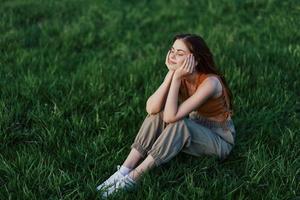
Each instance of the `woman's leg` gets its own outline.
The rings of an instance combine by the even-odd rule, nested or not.
[[[142,154],[138,152],[135,148],[132,148],[129,154],[126,159],[122,165],[130,169],[133,169],[136,165],[140,163],[141,159],[143,158]]]
[[[155,165],[153,157],[150,154],[149,157],[148,155],[141,164],[129,173],[129,176],[135,181],[137,181],[142,174],[147,171],[153,168]]]
[[[187,125],[186,126],[188,118],[184,118],[173,123],[169,123],[162,132],[156,140],[149,151],[148,150],[148,155],[146,159],[137,167],[128,174],[134,181],[138,180],[141,175],[145,172],[156,166],[158,166],[163,163],[168,162],[172,158],[179,153],[182,148],[189,145],[191,141],[190,139],[191,137]]]
[[[180,151],[196,156],[201,156],[205,154],[213,156],[218,156],[221,160],[227,157],[232,149],[232,145],[228,143],[212,130],[188,118],[184,118],[173,123],[169,123],[157,139],[150,150],[148,151],[148,155],[146,159],[137,167],[128,174],[134,180],[138,180],[141,175],[146,171],[154,167],[162,164],[167,162],[177,155]]]
[[[182,150],[182,152],[199,157],[199,156],[206,155],[214,156],[218,157],[221,161],[225,160],[231,151],[233,147],[233,145],[224,140],[220,135],[227,136],[228,139],[229,137],[232,133],[231,132],[226,130],[222,130],[222,128],[209,128],[192,120],[188,120],[188,125],[191,135],[191,143],[189,146],[185,146]]]
[[[157,138],[161,133],[166,126],[167,125],[163,120],[163,111],[160,112],[152,115],[148,114],[144,120],[138,133],[132,145],[131,146],[131,150],[128,156],[122,165],[126,167],[132,169],[139,164],[143,157],[144,158],[145,158],[148,152]]]
[[[98,189],[113,185],[120,179],[122,178],[135,167],[142,158],[146,157],[148,151],[152,146],[158,136],[160,135],[166,124],[163,120],[163,111],[153,115],[148,114],[144,120],[138,133],[132,145],[131,146],[131,150],[128,156],[121,167],[118,165],[118,170],[105,181],[100,185],[96,188]],[[141,166],[149,165],[147,158]]]

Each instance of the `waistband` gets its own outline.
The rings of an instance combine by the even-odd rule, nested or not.
[[[190,113],[189,118],[197,122],[198,123],[199,123],[210,128],[214,127],[219,128],[228,129],[228,127],[233,125],[233,123],[232,119],[228,120],[226,120],[222,122],[211,120],[200,115],[196,113]]]

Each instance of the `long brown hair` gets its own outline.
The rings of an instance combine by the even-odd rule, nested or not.
[[[201,73],[208,74],[214,74],[218,75],[221,79],[225,87],[225,89],[228,95],[229,101],[229,111],[230,109],[232,116],[233,114],[233,106],[232,102],[233,100],[233,96],[231,91],[226,81],[224,76],[222,74],[216,67],[213,57],[213,55],[207,45],[203,38],[201,36],[194,34],[186,33],[182,33],[174,36],[173,40],[173,44],[177,39],[181,39],[184,42],[195,58],[198,63],[196,66],[196,71]]]

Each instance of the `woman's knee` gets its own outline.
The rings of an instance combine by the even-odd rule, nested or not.
[[[172,122],[168,124],[167,125],[164,131],[168,133],[165,134],[169,133],[173,134],[173,132],[174,132],[181,136],[185,138],[185,140],[190,139],[191,136],[189,126],[188,128],[188,123],[186,118],[183,118],[177,121],[173,122]]]
[[[168,123],[167,127],[168,127],[171,128],[169,127],[180,126],[186,126],[187,124],[187,118],[182,118],[178,120],[177,121]]]

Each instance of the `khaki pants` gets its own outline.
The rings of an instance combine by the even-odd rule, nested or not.
[[[143,157],[150,155],[154,158],[156,166],[160,165],[167,162],[175,156],[181,151],[188,154],[196,156],[200,156],[204,154],[209,155],[216,155],[222,160],[228,156],[234,146],[235,136],[235,129],[232,120],[229,121],[227,129],[220,128],[210,120],[210,123],[203,123],[203,119],[202,121],[188,117],[184,118],[172,123],[165,123],[163,120],[163,110],[156,114],[148,114],[144,120],[134,141],[131,147],[140,152]],[[229,136],[233,138],[233,142],[229,140],[223,136]]]

